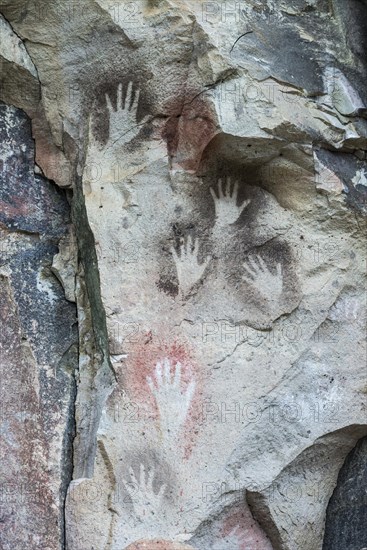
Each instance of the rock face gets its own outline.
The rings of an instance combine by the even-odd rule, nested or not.
[[[1,328],[0,334],[1,428],[1,473],[0,482],[1,548],[60,548],[64,541],[64,503],[73,468],[71,451],[74,432],[75,373],[78,365],[78,343],[75,304],[65,300],[63,287],[52,272],[52,262],[60,239],[66,238],[70,223],[69,206],[64,192],[34,171],[34,150],[29,119],[21,110],[1,104],[0,109],[1,164],[1,189],[0,237],[1,253],[0,276]]]
[[[74,2],[2,0],[2,44],[1,131],[4,138],[3,241],[32,252],[22,272],[17,253],[5,253],[9,266],[2,272],[4,313],[7,317],[4,348],[19,370],[5,368],[5,408],[11,418],[6,446],[16,439],[15,450],[6,452],[4,482],[23,469],[27,480],[38,478],[45,493],[39,513],[28,500],[18,507],[22,529],[15,534],[12,513],[5,507],[4,548],[90,549],[305,550],[348,547],[328,515],[344,493],[341,468],[347,455],[367,433],[364,328],[366,319],[364,249],[367,184],[366,4],[362,1],[322,0],[199,2],[191,0],[108,2],[104,0]],[[25,376],[33,421],[20,425],[11,406],[17,393],[12,384]],[[351,469],[353,479],[361,475],[361,457]],[[74,300],[78,315],[78,340],[71,329],[75,320]],[[348,495],[359,500],[359,489],[351,482]],[[51,379],[51,369],[57,368],[61,379]],[[359,442],[355,454],[362,456],[364,447]],[[54,415],[48,400],[58,402]]]
[[[365,437],[359,441],[357,445],[348,456],[340,472],[337,485],[334,491],[327,510],[325,534],[323,550],[343,548],[358,549],[367,547],[367,535],[365,527],[367,520],[367,507],[366,484],[367,468],[366,464],[367,444],[367,438]]]

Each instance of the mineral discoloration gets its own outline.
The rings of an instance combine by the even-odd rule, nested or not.
[[[2,524],[1,545],[4,549],[17,548],[27,545],[37,548],[43,547],[57,550],[64,541],[64,498],[71,474],[70,450],[73,433],[72,410],[75,390],[74,373],[77,363],[76,307],[65,300],[63,289],[51,271],[51,264],[59,241],[66,233],[70,222],[68,204],[64,193],[43,177],[34,175],[33,145],[30,121],[22,111],[2,104],[0,132],[2,139],[1,153],[3,162],[1,177],[1,199],[3,207],[1,217],[1,313],[1,409],[2,443],[1,508]]]
[[[51,534],[39,514],[35,522],[41,540],[32,532],[31,546],[56,549],[64,528],[58,511],[65,512],[66,546],[69,550],[155,548],[212,550],[322,548],[327,505],[346,455],[365,434],[364,323],[364,230],[366,178],[366,67],[362,52],[366,19],[358,2],[297,0],[198,3],[194,0],[128,3],[86,2],[77,6],[49,1],[47,7],[3,1],[6,31],[2,59],[6,80],[0,91],[1,100],[23,108],[32,121],[16,109],[4,106],[0,108],[0,131],[4,136],[0,225],[5,261],[1,261],[5,312],[14,304],[14,353],[29,391],[20,391],[21,402],[28,401],[33,424],[21,427],[16,416],[8,420],[5,445],[14,450],[15,468],[19,457],[29,458],[29,476],[37,478],[41,465],[53,464],[39,480],[46,487],[47,525],[60,522]],[[29,504],[19,507],[23,528],[17,540],[10,514],[3,513],[11,547],[27,544],[26,518],[43,510]],[[9,411],[14,402],[14,369],[5,373]],[[74,300],[78,311],[79,347],[75,337],[75,305],[63,299],[63,284],[67,300]],[[332,523],[327,523],[325,545],[335,540]],[[46,177],[60,186],[73,186],[67,198]],[[65,511],[61,502],[73,470]],[[37,441],[22,446],[23,434]],[[80,366],[74,385],[76,354]],[[324,482],[315,497],[314,483]],[[69,200],[74,228],[69,228]]]
[[[175,114],[169,116],[162,135],[167,144],[167,149],[173,171],[177,169],[186,171],[190,173],[195,173],[198,169],[203,151],[218,132],[218,125],[213,107],[208,101],[206,97],[202,95],[202,90],[184,90],[185,94],[178,93],[175,103],[168,105],[168,113],[172,110]]]

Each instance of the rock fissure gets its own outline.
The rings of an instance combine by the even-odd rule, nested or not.
[[[363,476],[362,459],[366,432],[365,403],[364,219],[367,211],[366,43],[367,19],[361,2],[297,0],[230,3],[180,1],[109,3],[104,0],[85,0],[81,3],[28,2],[26,10],[20,0],[2,0],[0,59],[4,76],[0,92],[0,302],[1,454],[0,545],[4,550],[35,549],[176,550],[316,550],[343,545],[366,546],[361,527],[364,519],[357,483]],[[342,503],[353,501],[353,522]]]

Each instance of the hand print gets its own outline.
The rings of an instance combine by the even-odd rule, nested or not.
[[[106,93],[106,103],[109,114],[109,136],[108,145],[113,146],[116,144],[120,145],[131,141],[139,133],[141,125],[142,125],[150,118],[147,116],[138,123],[137,120],[137,113],[139,102],[140,91],[136,88],[134,98],[133,95],[133,83],[129,82],[127,89],[125,100],[123,106],[122,93],[122,83],[118,84],[117,92],[116,111],[113,107],[109,95]]]
[[[171,247],[171,252],[175,262],[180,290],[183,297],[187,296],[192,287],[201,279],[209,263],[211,258],[208,256],[205,262],[200,265],[198,261],[199,243],[198,239],[194,239],[193,237],[188,237],[186,244],[183,242],[180,247],[180,254],[177,253],[174,247]]]
[[[270,271],[265,262],[260,256],[252,258],[248,258],[248,261],[243,264],[246,273],[242,278],[249,284],[256,287],[262,295],[264,295],[269,302],[278,302],[282,293],[283,287],[283,280],[282,267],[279,262],[276,266],[276,273],[274,274]]]
[[[176,363],[173,375],[171,373],[171,362],[166,358],[163,363],[157,363],[155,370],[155,384],[151,377],[147,377],[147,382],[152,393],[156,401],[159,412],[162,431],[164,437],[177,444],[177,438],[186,419],[196,386],[195,381],[191,380],[185,391],[181,388],[181,377],[182,365],[178,362]]]
[[[139,478],[137,479],[132,467],[129,469],[130,479],[132,481],[123,480],[124,484],[133,504],[135,514],[139,520],[143,522],[151,520],[157,521],[158,516],[162,509],[162,504],[166,488],[166,484],[162,484],[157,494],[153,490],[154,472],[152,469],[146,472],[145,466],[140,463],[140,469]]]
[[[231,179],[227,176],[225,191],[222,179],[218,179],[218,196],[212,187],[210,188],[210,192],[213,198],[215,205],[216,221],[216,225],[223,227],[235,223],[243,211],[251,201],[250,199],[245,199],[240,206],[237,206],[238,188],[238,184],[237,180],[234,184],[232,194],[231,191]]]

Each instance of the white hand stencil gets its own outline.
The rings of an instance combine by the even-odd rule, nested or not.
[[[208,256],[205,262],[201,264],[198,263],[199,243],[198,239],[189,236],[187,239],[186,244],[183,242],[180,247],[180,254],[177,253],[174,247],[171,247],[171,252],[175,262],[180,290],[183,297],[187,295],[191,289],[202,277],[209,263],[211,258]]]
[[[210,188],[210,192],[213,198],[215,205],[216,221],[216,225],[223,227],[235,223],[243,211],[251,201],[251,199],[244,200],[240,206],[237,206],[238,188],[238,182],[235,182],[231,194],[231,181],[229,177],[227,177],[225,191],[222,179],[218,179],[218,196],[212,187]]]
[[[256,287],[263,296],[265,296],[268,301],[273,302],[277,302],[282,294],[283,286],[283,280],[282,267],[279,262],[276,266],[276,273],[274,274],[270,271],[263,259],[259,255],[252,258],[248,258],[248,261],[243,264],[244,269],[246,273],[242,278],[249,284]]]
[[[116,111],[113,107],[109,96],[106,93],[106,102],[109,115],[109,137],[107,145],[108,146],[120,145],[131,141],[139,133],[141,126],[150,118],[147,116],[138,123],[137,120],[137,112],[138,108],[140,91],[137,89],[133,98],[133,83],[129,82],[126,93],[125,101],[123,106],[122,93],[122,83],[118,84],[117,92]]]
[[[132,481],[123,480],[124,484],[133,504],[134,511],[138,519],[144,522],[148,522],[152,520],[156,521],[162,509],[162,504],[166,487],[163,483],[156,494],[153,489],[154,473],[153,469],[146,472],[144,465],[140,463],[140,471],[138,479],[135,476],[135,474],[132,468],[129,469],[130,479]]]
[[[192,379],[184,392],[181,388],[181,373],[182,367],[179,362],[176,363],[173,375],[171,373],[171,362],[166,358],[163,363],[157,363],[155,370],[155,384],[151,377],[147,377],[147,382],[152,393],[156,401],[159,412],[162,431],[164,436],[177,444],[177,438],[182,427],[186,419],[191,401],[194,394],[196,384]]]

